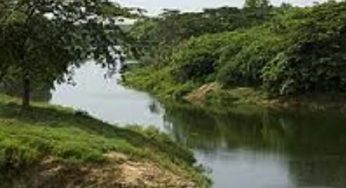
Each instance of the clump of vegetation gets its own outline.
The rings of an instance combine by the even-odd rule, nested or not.
[[[243,9],[232,7],[223,7],[215,9],[204,9],[203,12],[192,12],[182,13],[177,10],[165,10],[162,14],[157,17],[152,17],[140,19],[132,28],[129,33],[129,37],[133,40],[133,55],[150,64],[164,64],[166,59],[170,55],[171,48],[179,44],[179,43],[192,37],[198,37],[207,34],[212,34],[232,31],[241,28],[248,28],[262,23],[270,19],[273,15],[273,9],[269,4],[269,2],[264,2],[263,7],[260,12],[256,7],[249,6]]]
[[[183,83],[175,80],[170,74],[171,70],[171,67],[158,68],[154,66],[146,66],[148,67],[135,68],[125,74],[123,78],[123,83],[128,86],[133,87],[137,89],[144,90],[148,91],[155,95],[159,96],[161,98],[168,100],[172,99],[177,100],[181,100],[183,96],[190,92],[195,88],[196,88],[196,84],[192,82],[187,82]]]
[[[231,90],[238,87],[252,87],[269,97],[294,96],[300,96],[310,94],[318,94],[332,92],[344,92],[346,87],[345,63],[346,57],[345,50],[346,46],[345,39],[346,25],[345,18],[346,2],[330,2],[303,8],[295,7],[285,4],[280,7],[262,6],[261,3],[267,4],[267,1],[254,3],[248,0],[247,5],[241,12],[253,13],[257,19],[253,20],[247,17],[248,21],[255,24],[238,25],[229,29],[212,32],[207,30],[199,31],[200,35],[191,35],[173,44],[169,44],[164,54],[156,53],[156,56],[161,56],[161,62],[145,67],[142,71],[134,70],[124,77],[129,85],[134,85],[141,78],[141,85],[147,86],[147,90],[157,90],[157,86],[163,82],[170,85],[174,91],[175,86],[189,84],[189,90],[195,90],[205,84],[217,82],[226,90]],[[174,92],[163,89],[156,93],[168,95]],[[152,28],[158,30],[166,26],[160,25],[158,21]],[[237,23],[228,19],[225,24],[232,25]],[[213,10],[222,14],[225,9]],[[200,24],[204,25],[204,20],[200,19]],[[151,76],[161,72],[161,76]],[[217,92],[221,94],[230,92]],[[176,26],[176,31],[181,28]],[[150,72],[147,76],[144,72]],[[145,84],[149,82],[153,85]]]
[[[279,52],[268,64],[263,71],[264,85],[267,90],[272,93],[277,93],[282,95],[291,94],[298,94],[310,92],[345,92],[346,77],[345,72],[346,68],[345,64],[346,56],[345,52],[346,46],[345,33],[346,35],[346,24],[345,20],[346,2],[335,3],[331,2],[326,4],[320,5],[306,11],[304,19],[289,30],[289,42],[285,49]]]
[[[42,1],[38,0],[26,1],[7,0],[0,3],[0,87],[8,82],[17,84],[21,91],[23,107],[30,107],[31,93],[34,88],[42,86],[46,88],[53,87],[55,82],[71,81],[69,76],[73,73],[72,67],[78,67],[82,64],[91,59],[102,66],[107,67],[112,71],[115,67],[117,56],[114,54],[121,54],[120,50],[115,46],[120,45],[125,45],[125,39],[121,27],[117,24],[119,16],[128,17],[135,16],[129,9],[121,7],[119,4],[106,0],[60,1]]]
[[[98,168],[108,164],[107,155],[113,153],[119,153],[125,155],[127,161],[150,162],[177,175],[183,179],[190,181],[191,180],[201,187],[207,187],[210,182],[203,176],[199,167],[194,167],[196,161],[190,151],[176,144],[167,136],[155,130],[146,130],[130,128],[119,128],[94,119],[86,114],[54,106],[48,106],[44,104],[35,104],[30,111],[23,111],[17,100],[0,94],[0,179],[4,178],[9,172],[22,172],[39,167],[45,161],[50,158],[57,162],[74,166],[86,166],[92,164]],[[13,179],[19,176],[12,176]]]

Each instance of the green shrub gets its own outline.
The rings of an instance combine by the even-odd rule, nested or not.
[[[184,42],[179,45],[172,51],[172,55],[169,60],[173,69],[171,73],[175,79],[181,82],[192,80],[199,82],[205,82],[209,76],[215,73],[217,64],[220,54],[220,49],[230,43],[233,39],[233,33],[222,33],[220,34],[211,34],[205,35],[201,37],[196,38],[192,38]]]
[[[175,46],[171,46],[172,50],[165,55],[164,61],[159,68],[151,68],[149,73],[142,72],[136,75],[139,82],[150,83],[146,89],[167,94],[167,96],[181,96],[186,92],[203,84],[216,81],[227,87],[251,86],[257,88],[261,88],[271,96],[286,95],[303,95],[309,93],[346,92],[346,2],[329,2],[311,7],[301,8],[276,8],[271,19],[251,27],[240,27],[234,31],[212,34],[205,34],[201,36],[189,38]],[[182,86],[189,81],[188,87]],[[189,89],[180,89],[185,87]]]
[[[283,45],[283,37],[277,35],[276,33],[270,32],[268,28],[264,27],[257,27],[247,31],[243,34],[235,35],[235,42],[233,42],[222,51],[220,62],[221,66],[217,74],[217,80],[225,85],[238,86],[261,85],[261,71],[267,63],[276,53],[282,49]]]
[[[264,85],[267,90],[274,94],[284,95],[291,94],[301,94],[309,92],[332,92],[330,91],[342,92],[346,90],[346,13],[346,2],[340,3],[329,3],[314,7],[303,22],[292,28],[292,32],[289,45],[285,50],[278,54],[265,68],[263,72]]]

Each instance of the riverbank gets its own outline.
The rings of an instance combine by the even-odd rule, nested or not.
[[[140,68],[133,67],[125,77],[125,81],[132,87],[143,89],[165,99],[183,100],[209,106],[219,105],[223,106],[245,104],[275,108],[305,108],[313,110],[336,109],[345,109],[346,73],[345,75],[346,23],[340,20],[345,20],[346,2],[326,2],[309,7],[273,6],[264,12],[268,14],[260,18],[248,15],[256,15],[256,9],[243,8],[217,9],[196,14],[192,13],[186,13],[168,14],[161,18],[149,19],[136,23],[130,33],[137,41],[136,46],[142,46],[138,49],[140,56],[136,57],[142,64]],[[174,25],[175,30],[180,32],[172,33],[170,25],[180,19],[182,24]],[[213,27],[200,28],[210,24],[217,24]],[[234,22],[237,16],[241,22]],[[219,18],[220,22],[214,22]]]
[[[202,84],[197,84],[192,81],[183,83],[175,81],[169,74],[170,69],[166,67],[158,70],[156,67],[149,66],[137,67],[130,68],[123,76],[123,84],[129,87],[149,92],[164,101],[175,101],[188,102],[198,106],[205,107],[209,109],[223,107],[240,106],[238,105],[253,106],[281,110],[294,110],[302,108],[306,110],[315,111],[331,110],[344,111],[346,110],[346,96],[340,93],[318,94],[308,94],[296,96],[272,97],[263,90],[259,88],[245,87],[230,87],[226,88],[217,82],[213,82]]]
[[[208,187],[210,183],[202,173],[201,168],[195,166],[195,160],[192,153],[186,149],[179,146],[170,140],[168,136],[164,135],[153,129],[142,129],[137,127],[127,128],[119,128],[89,117],[86,113],[40,103],[36,103],[30,111],[23,111],[18,104],[19,100],[0,94],[0,180],[5,187],[103,187],[114,187],[118,186],[127,187],[145,186],[150,187]]]

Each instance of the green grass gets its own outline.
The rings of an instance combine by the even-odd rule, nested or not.
[[[248,105],[265,106],[267,102],[269,99],[266,93],[262,90],[248,87],[237,87],[233,88],[229,88],[227,89],[221,88],[219,88],[205,96],[206,100],[207,103],[211,105]]]
[[[124,84],[131,87],[149,92],[162,99],[167,100],[172,100],[170,99],[178,100],[182,99],[184,95],[190,92],[197,87],[196,85],[191,82],[181,83],[176,81],[171,77],[170,72],[170,67],[167,67],[160,69],[151,66],[143,67],[135,67],[131,69],[124,74]]]
[[[187,177],[201,185],[206,185],[210,183],[202,174],[200,169],[194,166],[196,161],[193,156],[192,152],[176,144],[167,136],[153,129],[145,130],[138,128],[120,128],[105,123],[90,117],[87,114],[55,106],[39,103],[34,104],[30,110],[23,110],[19,104],[17,99],[0,94],[0,170],[3,171],[7,168],[19,169],[33,166],[46,157],[53,157],[63,162],[76,164],[97,163],[103,163],[105,160],[104,154],[111,152],[117,152],[126,154],[131,160],[138,161],[150,161],[164,168]]]
[[[222,87],[222,83],[214,82],[221,86],[210,92],[204,96],[203,104],[200,100],[196,101],[187,101],[208,110],[221,109],[228,107],[232,108],[239,106],[251,106],[269,108],[280,110],[289,110],[300,109],[300,108],[311,111],[331,110],[342,111],[346,111],[346,107],[345,103],[346,99],[346,95],[341,93],[334,92],[324,93],[314,93],[301,95],[283,96],[272,97],[260,87]],[[149,92],[156,96],[162,101],[166,103],[177,102],[183,102],[189,94],[194,92],[200,88],[202,84],[196,84],[191,82],[181,83],[174,80],[169,73],[169,67],[165,67],[160,69],[150,66],[144,67],[136,67],[129,70],[124,74],[124,85]]]
[[[183,83],[178,82],[173,79],[170,75],[168,66],[162,69],[155,69],[155,67],[148,66],[146,67],[137,67],[129,70],[124,76],[124,84],[128,86],[133,87],[137,89],[144,90],[153,94],[164,101],[171,101],[169,100],[177,101],[182,100],[191,92],[198,89],[202,84],[195,84],[191,82]],[[205,96],[205,104],[208,106],[231,105],[252,105],[265,106],[268,101],[268,97],[265,92],[259,89],[249,88],[241,88],[239,87],[226,89],[221,87],[210,93]]]

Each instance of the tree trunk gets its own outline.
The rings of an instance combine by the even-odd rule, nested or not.
[[[22,100],[22,104],[23,108],[29,108],[30,106],[31,90],[31,81],[28,75],[29,74],[24,74],[23,77],[23,83]]]

